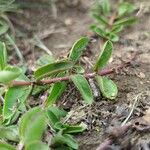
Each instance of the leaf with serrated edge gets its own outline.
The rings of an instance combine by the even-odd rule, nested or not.
[[[111,41],[107,41],[104,45],[102,50],[94,67],[94,70],[97,71],[100,69],[102,69],[104,66],[105,68],[105,66],[108,62],[112,54],[113,45]]]
[[[82,96],[84,100],[87,104],[92,104],[94,98],[93,97],[92,91],[88,83],[88,82],[85,77],[79,74],[71,76],[71,79],[79,91]]]
[[[115,99],[118,93],[118,90],[116,84],[111,80],[106,77],[96,76],[96,80],[101,91],[103,96],[107,98],[112,100]]]
[[[65,60],[61,61],[63,60],[60,61],[46,65],[41,67],[34,72],[35,78],[37,79],[41,79],[47,76],[49,76],[55,73],[58,73],[72,68],[74,64],[70,61]]]
[[[74,61],[74,62],[78,61],[78,60],[81,56],[89,41],[90,40],[86,37],[83,37],[81,38],[77,41],[76,41],[71,49],[69,56],[70,60]]]

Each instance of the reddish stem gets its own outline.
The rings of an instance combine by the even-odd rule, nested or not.
[[[12,82],[12,86],[29,86],[34,84],[37,85],[41,85],[50,84],[62,81],[69,81],[71,78],[71,76],[67,76],[63,77],[58,77],[50,79],[46,79],[38,81],[32,81],[34,82],[30,81],[14,81]],[[125,67],[129,66],[130,62],[125,62],[127,63],[118,66],[114,68],[109,69],[105,69],[101,71],[96,74],[95,72],[89,73],[84,74],[85,78],[92,78],[96,76],[97,74],[102,76],[110,74],[115,73],[116,70],[121,69]]]

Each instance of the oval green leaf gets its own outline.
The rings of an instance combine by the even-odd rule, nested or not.
[[[21,74],[22,70],[21,69],[16,67],[9,66],[5,68],[5,70],[0,71],[0,82],[5,84],[6,83],[7,83],[15,79]]]
[[[16,111],[17,113],[17,109],[18,110],[22,111],[21,110],[19,106],[23,106],[21,105],[24,104],[29,95],[31,91],[31,86],[26,86],[22,87],[10,87],[7,91],[5,95],[5,96],[4,100],[5,98],[3,109],[3,119],[6,120],[4,119],[9,119],[13,116]],[[24,75],[21,75],[17,80],[28,81],[30,80]]]
[[[78,61],[78,60],[81,56],[83,52],[88,44],[89,40],[87,37],[83,37],[81,38],[77,41],[76,41],[71,49],[69,56],[70,60],[74,61],[74,62]]]
[[[100,27],[95,26],[97,25],[92,25],[90,28],[90,29],[101,37],[106,38],[107,38],[106,35],[107,34],[105,30],[100,28]]]
[[[104,66],[105,68],[105,66],[108,62],[112,54],[113,45],[111,41],[107,41],[104,45],[102,50],[95,65],[94,70],[97,71],[100,69],[102,69]]]
[[[53,85],[52,86],[50,89],[48,98],[47,99],[45,103],[46,107],[52,106],[58,99],[62,94],[65,90],[67,86],[67,83],[65,82],[58,82]]]
[[[92,91],[87,80],[86,79],[83,75],[78,74],[76,75],[71,76],[71,79],[79,91],[82,96],[84,100],[87,104],[92,104],[94,98],[93,97]]]
[[[61,61],[60,61],[46,65],[42,67],[41,67],[35,71],[34,75],[37,80],[38,78],[38,80],[43,78],[47,76],[53,75],[54,73],[58,73],[72,68],[73,67],[73,63],[69,61],[63,61],[65,60]]]
[[[25,144],[28,144],[29,142],[36,141],[40,141],[42,137],[43,133],[46,128],[46,119],[45,115],[43,111],[40,107],[36,107],[31,109],[23,115],[20,121],[19,126],[19,133],[22,140]]]
[[[100,91],[101,91],[103,96],[107,98],[112,100],[115,99],[118,93],[118,89],[115,83],[111,80],[106,77],[96,76],[96,80],[100,89]]]

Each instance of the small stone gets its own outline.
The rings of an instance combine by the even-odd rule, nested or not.
[[[139,77],[143,79],[144,77],[145,79],[145,74],[142,72],[140,72],[139,75]]]
[[[65,25],[69,26],[73,24],[73,22],[71,18],[67,18],[65,21]]]

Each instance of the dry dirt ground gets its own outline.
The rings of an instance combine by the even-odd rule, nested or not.
[[[88,130],[82,134],[76,136],[80,144],[80,150],[95,150],[98,145],[107,137],[107,130],[112,126],[121,124],[126,119],[130,112],[135,101],[137,99],[132,115],[128,121],[141,117],[145,114],[145,110],[150,109],[150,55],[150,0],[134,0],[133,2],[141,9],[138,16],[139,20],[138,23],[127,29],[120,35],[120,41],[114,45],[114,51],[112,60],[109,66],[114,66],[128,60],[132,53],[135,52],[138,54],[135,60],[133,61],[131,66],[111,76],[112,79],[117,83],[119,90],[119,94],[115,102],[108,101],[100,96],[100,93],[95,99],[94,105],[86,107],[82,102],[82,99],[80,98],[78,93],[72,85],[69,85],[68,89],[58,104],[59,105],[72,113],[68,122],[73,123],[85,122],[88,126]],[[62,1],[50,8],[39,8],[25,9],[22,14],[17,14],[12,16],[15,27],[19,29],[24,33],[23,38],[18,40],[18,44],[22,50],[24,56],[28,62],[29,66],[33,65],[33,59],[37,59],[45,52],[28,44],[27,39],[31,39],[33,35],[37,35],[51,51],[55,55],[58,57],[65,57],[75,40],[76,40],[82,36],[92,34],[88,27],[93,21],[90,16],[89,9],[92,4],[93,0],[82,0],[79,5],[67,4]],[[129,131],[120,139],[118,139],[111,149],[139,149],[144,150],[150,149],[150,132],[142,133],[134,131]],[[100,40],[97,39],[91,44],[89,52],[85,56],[84,62],[87,60],[87,69],[89,60],[92,64],[99,51],[99,44]],[[138,123],[141,125],[142,118]],[[57,15],[55,14],[55,10],[57,10]]]

